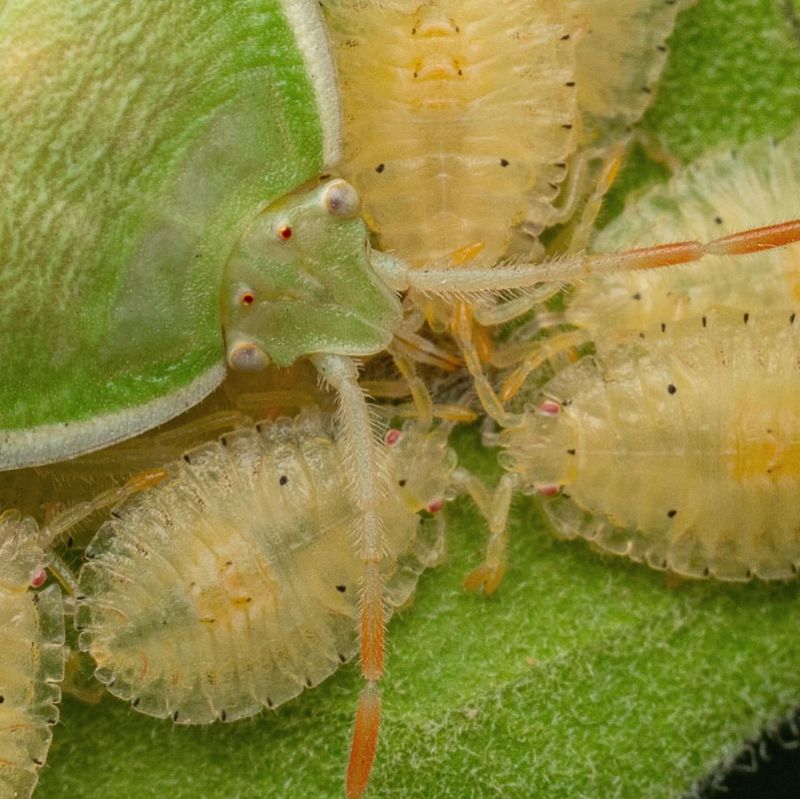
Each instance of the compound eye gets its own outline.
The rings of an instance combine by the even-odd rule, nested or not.
[[[558,496],[561,490],[561,486],[558,484],[540,484],[535,488],[538,494],[543,497],[553,497]]]
[[[553,400],[547,399],[541,402],[538,407],[538,411],[543,415],[552,417],[557,416],[561,413],[562,409],[561,404]]]
[[[228,363],[232,370],[243,372],[256,372],[261,371],[269,365],[270,360],[266,353],[256,344],[253,342],[244,341],[233,346],[229,349],[228,356]]]
[[[32,588],[38,588],[42,586],[46,581],[47,577],[47,573],[45,569],[40,567],[35,570],[31,576],[29,583]]]
[[[322,195],[322,202],[329,215],[344,219],[355,218],[359,213],[360,199],[358,193],[350,184],[343,180],[339,179],[332,181],[326,186]]]
[[[393,428],[387,431],[384,438],[386,445],[392,446],[396,444],[400,439],[402,435],[401,431]]]
[[[253,305],[255,302],[255,295],[252,290],[245,289],[240,292],[238,299],[238,303],[242,306],[246,306],[245,307]]]
[[[277,236],[279,240],[284,241],[289,241],[293,236],[293,228],[288,224],[281,224],[277,229]]]

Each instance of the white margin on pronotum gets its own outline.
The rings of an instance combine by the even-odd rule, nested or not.
[[[64,453],[68,451],[70,458],[106,447],[162,424],[197,404],[221,383],[226,373],[224,364],[217,364],[186,386],[165,397],[131,408],[95,417],[87,421],[50,424],[24,430],[0,431],[0,471],[40,465],[65,459]]]
[[[341,143],[342,137],[340,95],[337,75],[321,10],[318,3],[313,0],[281,0],[286,17],[295,35],[298,47],[306,64],[309,77],[315,91],[323,132],[324,162],[325,169],[334,165],[341,159]]]

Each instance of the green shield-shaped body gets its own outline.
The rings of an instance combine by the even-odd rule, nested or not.
[[[125,3],[114,0],[9,0],[0,6],[0,281],[0,352],[3,376],[0,385],[0,469],[66,458],[150,428],[199,401],[222,380],[224,353],[220,323],[220,285],[225,261],[246,226],[264,206],[308,180],[337,158],[339,113],[336,84],[317,4],[309,0],[180,0],[168,3]]]

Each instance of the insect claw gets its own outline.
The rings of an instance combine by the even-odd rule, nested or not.
[[[467,575],[464,581],[464,586],[466,590],[487,594],[491,594],[495,592],[501,583],[506,573],[506,568],[505,564],[501,564],[495,567],[482,564]]]

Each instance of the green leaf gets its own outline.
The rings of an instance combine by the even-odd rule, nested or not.
[[[373,799],[428,797],[619,797],[678,798],[721,759],[799,701],[797,623],[800,601],[797,584],[727,586],[686,582],[671,587],[664,575],[619,559],[598,555],[581,543],[556,542],[544,529],[534,502],[519,499],[512,518],[511,568],[498,594],[490,598],[468,594],[460,587],[464,574],[481,559],[484,525],[469,503],[461,500],[448,509],[449,555],[443,566],[422,576],[415,604],[391,622],[381,744],[369,795]],[[340,797],[352,719],[360,684],[356,666],[348,665],[322,686],[279,709],[249,721],[191,729],[147,718],[108,696],[96,707],[65,699],[47,767],[43,771],[38,797],[159,798]],[[800,120],[800,46],[779,2],[768,0],[705,0],[679,18],[669,67],[643,126],[685,161],[724,141],[743,141],[765,133],[783,136]],[[474,431],[462,431],[457,438],[466,465],[496,477],[493,453],[483,450]],[[623,176],[628,186],[640,183],[653,173],[642,162]]]

